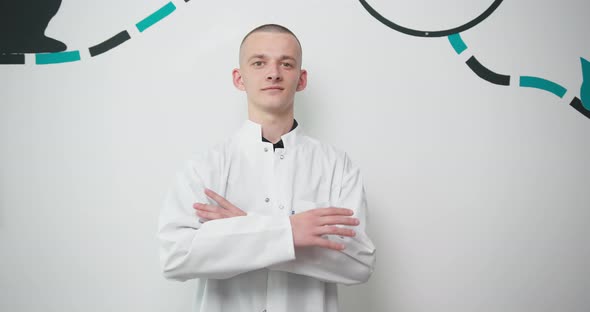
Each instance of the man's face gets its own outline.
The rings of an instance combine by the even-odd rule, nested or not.
[[[240,56],[240,68],[233,71],[233,80],[235,87],[246,92],[249,104],[251,108],[272,113],[282,113],[292,109],[294,101],[295,92],[303,90],[306,86],[307,76],[306,70],[301,70],[301,50],[297,41],[292,35],[284,33],[264,32],[257,32],[250,35],[242,45]]]

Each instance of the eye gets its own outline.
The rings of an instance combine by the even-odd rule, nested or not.
[[[284,67],[288,67],[289,68],[294,66],[290,63],[286,62],[282,63],[283,68]]]
[[[253,66],[258,67],[262,66],[264,63],[261,61],[256,61],[252,63]]]

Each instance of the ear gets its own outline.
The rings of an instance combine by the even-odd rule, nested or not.
[[[235,68],[232,72],[233,82],[234,85],[238,90],[245,91],[245,87],[244,85],[242,76],[239,69]]]
[[[298,84],[296,90],[297,91],[301,91],[305,89],[307,84],[307,71],[303,69],[302,69],[300,74]]]

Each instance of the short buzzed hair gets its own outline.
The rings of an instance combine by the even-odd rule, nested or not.
[[[302,58],[302,47],[300,42],[296,35],[290,30],[287,28],[281,25],[275,24],[265,24],[255,28],[245,35],[245,36],[241,42],[239,55],[241,55],[241,51],[245,41],[251,35],[258,32],[265,32],[282,33],[289,34],[295,38],[298,44],[301,56]]]
[[[265,24],[260,26],[259,26],[250,31],[243,39],[240,45],[240,47],[241,47],[249,36],[254,33],[259,32],[267,32],[282,33],[286,33],[291,35],[296,39],[298,43],[300,48],[301,48],[301,44],[299,40],[295,34],[292,31],[285,27],[281,25],[275,24]]]

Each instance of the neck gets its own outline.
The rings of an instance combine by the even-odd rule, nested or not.
[[[281,136],[287,133],[292,129],[294,117],[293,110],[288,111],[283,114],[278,114],[258,111],[250,110],[249,108],[248,115],[250,120],[261,125],[262,131],[262,136],[274,144],[281,140]]]

